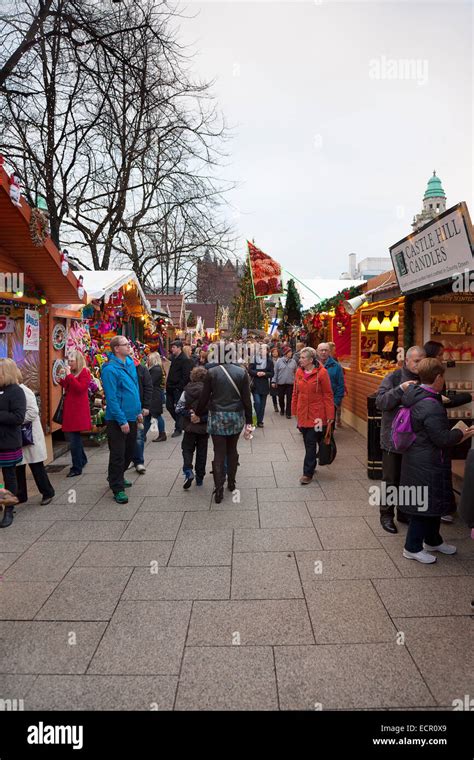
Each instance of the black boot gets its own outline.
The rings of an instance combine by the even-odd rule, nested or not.
[[[214,481],[215,487],[213,492],[214,496],[215,503],[219,503],[223,501],[225,475],[222,467],[214,460],[212,463],[212,470]]]
[[[392,510],[383,510],[383,512],[381,508],[380,515],[380,522],[383,529],[389,533],[393,534],[397,534],[398,532],[394,522],[394,516]]]
[[[8,527],[12,524],[13,520],[13,516],[14,508],[13,506],[6,506],[4,509],[4,514],[2,522],[0,524],[0,528],[4,528]]]

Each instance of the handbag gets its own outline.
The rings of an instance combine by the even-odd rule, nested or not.
[[[63,421],[64,397],[64,393],[61,397],[58,405],[52,419],[56,424],[62,425]]]
[[[333,433],[333,425],[329,424],[326,429],[324,437],[319,445],[318,458],[320,466],[330,465],[335,460],[337,453],[337,448]]]
[[[32,422],[26,422],[21,426],[22,440],[22,447],[29,446],[34,444],[32,428]]]

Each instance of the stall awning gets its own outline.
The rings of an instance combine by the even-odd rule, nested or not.
[[[100,300],[103,298],[106,303],[110,300],[112,294],[128,284],[132,283],[136,286],[140,301],[145,311],[151,316],[151,307],[148,301],[136,275],[133,270],[77,270],[77,276],[82,275],[84,287],[87,293],[87,302],[89,303],[94,300]]]
[[[80,299],[77,292],[77,279],[74,273],[70,270],[66,276],[62,275],[60,260],[60,252],[50,238],[47,238],[43,245],[38,247],[33,244],[29,229],[31,210],[25,199],[21,197],[21,208],[14,205],[10,198],[10,187],[6,171],[0,165],[0,245],[8,257],[16,264],[16,271],[22,272],[24,276],[32,280],[37,288],[43,292],[49,301],[68,303],[74,302],[83,305],[86,301],[86,296]]]

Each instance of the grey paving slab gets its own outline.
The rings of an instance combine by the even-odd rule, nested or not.
[[[265,502],[277,503],[278,502],[294,502],[300,500],[305,502],[312,501],[318,501],[325,500],[324,494],[318,484],[314,482],[307,486],[301,486],[297,479],[294,486],[284,488],[264,489],[257,488],[259,505]]]
[[[182,527],[185,529],[196,530],[202,530],[232,528],[259,528],[258,515],[255,510],[240,510],[242,509],[228,510],[224,509],[220,512],[216,509],[215,511],[203,512],[194,512],[186,513],[184,518]],[[232,494],[228,491],[224,497],[230,504],[232,499]]]
[[[167,472],[156,476],[150,477],[144,476],[144,478],[136,483],[130,490],[130,491],[142,496],[167,496],[176,480],[178,473]]]
[[[91,486],[89,489],[84,486],[82,488],[78,486],[71,486],[65,491],[56,495],[53,499],[52,504],[72,504],[74,503],[80,506],[88,504],[93,505],[106,494],[111,494],[111,492],[106,486],[102,487],[96,486],[98,487]]]
[[[343,499],[358,500],[368,499],[368,493],[366,488],[358,481],[352,481],[344,482],[343,477],[343,473],[341,473],[341,480],[337,482],[331,483],[321,481],[320,486],[327,500],[339,501]]]
[[[352,517],[348,519],[344,517],[337,517],[319,518],[313,520],[318,535],[325,550],[371,549],[380,547],[380,543],[374,535],[362,517]]]
[[[84,673],[101,638],[106,626],[104,622],[49,622],[35,621],[29,622],[18,621],[14,622],[0,622],[0,639],[2,643],[0,650],[0,673],[47,674],[79,674]]]
[[[108,541],[106,542],[91,542],[86,549],[76,561],[75,566],[92,567],[133,567],[137,566],[154,567],[157,562],[159,567],[166,565],[169,559],[173,545],[173,541]]]
[[[212,512],[218,511],[233,510],[231,511],[240,510],[246,511],[249,510],[256,511],[258,507],[257,492],[257,488],[239,488],[239,483],[245,483],[246,479],[238,479],[236,486],[236,490],[233,492],[226,491],[224,500],[217,505],[212,498],[210,510]]]
[[[52,583],[31,581],[28,583],[13,581],[0,583],[0,620],[32,620],[38,611],[46,600],[54,590],[56,584]]]
[[[413,658],[429,688],[440,705],[449,705],[451,710],[460,703],[453,704],[454,700],[464,700],[465,695],[473,696],[474,670],[472,655],[473,627],[472,618],[465,617],[461,618],[457,617],[423,618],[395,618],[396,627],[405,634],[405,646]]]
[[[294,555],[289,552],[268,553],[260,552],[258,553],[236,553],[233,558],[232,575],[232,585],[231,598],[236,599],[290,599],[302,597],[302,590]]]
[[[342,501],[331,500],[307,502],[308,510],[312,518],[325,517],[346,517],[350,521],[355,517],[363,517],[373,514],[374,507],[369,505],[367,500],[357,500],[347,499]]]
[[[442,534],[443,538],[453,544],[457,547],[457,552],[456,557],[462,561],[467,560],[474,560],[474,541],[470,537],[462,538],[452,538],[451,536],[447,536],[443,525],[442,529]]]
[[[36,616],[37,620],[109,620],[125,587],[132,572],[132,568],[112,567],[72,567]]]
[[[292,551],[318,549],[322,548],[314,527],[294,528],[243,529],[234,529],[234,552],[269,552]]]
[[[178,534],[169,562],[169,566],[184,566],[207,565],[214,566],[231,564],[232,554],[232,541],[233,537],[231,529],[215,530],[190,530],[182,529]]]
[[[238,472],[239,478],[245,478],[246,481],[250,481],[254,478],[269,477],[274,477],[274,471],[271,462],[267,460],[257,462],[253,459],[252,461],[243,462],[239,462]]]
[[[21,552],[0,552],[0,576],[14,563],[17,558],[21,556]]]
[[[121,601],[118,606],[111,620],[87,671],[92,674],[145,675],[178,675],[191,611],[191,602]]]
[[[139,510],[140,514],[144,512],[162,512],[208,511],[210,506],[211,495],[209,491],[203,492],[193,489],[191,493],[185,492],[167,497],[145,497],[142,502]]]
[[[54,524],[51,520],[24,521],[17,521],[15,516],[12,525],[6,530],[0,530],[0,552],[20,552],[24,551],[49,529]]]
[[[314,644],[314,639],[306,605],[303,600],[259,600],[257,601],[234,601],[194,602],[186,646],[274,645]]]
[[[20,560],[11,565],[4,577],[5,582],[14,581],[28,582],[32,580],[38,581],[57,582],[61,580],[87,546],[87,542],[58,542],[38,541],[21,556]]]
[[[177,676],[131,676],[123,675],[113,676],[88,674],[75,676],[39,676],[35,684],[28,694],[25,709],[40,711],[72,711],[85,710],[96,711],[100,710],[125,711],[172,710],[177,686]]]
[[[21,513],[19,509],[14,521],[18,523],[25,521],[37,522],[38,519],[53,522],[57,520],[80,520],[91,510],[91,505],[67,504],[51,504],[43,506],[28,504],[22,506]]]
[[[296,559],[303,583],[313,584],[329,580],[348,579],[381,578],[400,578],[400,572],[383,549],[370,549],[368,550],[346,550],[303,552],[296,552]]]
[[[12,708],[28,710],[29,708],[28,696],[37,677],[36,675],[14,675],[0,674],[0,699],[12,701]]]
[[[126,541],[135,540],[174,540],[176,536],[182,520],[183,512],[158,512],[156,513],[144,512],[135,515],[122,536],[122,540]]]
[[[338,580],[305,586],[305,594],[317,644],[382,642],[395,640],[396,630],[371,582],[367,580]]]
[[[338,644],[307,647],[275,647],[275,657],[278,686],[281,709],[286,710],[386,708],[391,707],[403,708],[405,704],[423,706],[435,705],[434,700],[405,647],[392,643],[363,643],[359,644]]]
[[[115,521],[119,520],[130,521],[138,511],[143,501],[143,497],[132,496],[127,504],[119,505],[108,497],[99,500],[93,507],[89,505],[87,513],[83,517],[84,520],[109,521]]]
[[[472,615],[471,603],[474,598],[474,578],[469,576],[459,577],[451,577],[415,578],[403,578],[395,580],[387,579],[380,579],[374,580],[374,585],[389,613],[393,617],[425,617],[461,615]]]
[[[82,521],[58,521],[48,530],[42,535],[42,539],[46,541],[100,541],[109,540],[114,541],[120,539],[126,528],[127,522],[118,520],[114,521],[80,520]]]
[[[278,704],[272,651],[270,647],[234,647],[187,647],[185,652],[176,701],[176,710],[278,710]]]
[[[228,599],[230,595],[230,567],[205,567],[170,567],[158,568],[157,572],[153,572],[149,569],[141,568],[135,569],[123,594],[123,599],[138,600],[182,600],[205,599]]]
[[[274,503],[264,502],[259,506],[260,522],[262,528],[295,527],[305,527],[312,528],[313,524],[307,508],[305,502],[299,501],[293,502],[278,502]]]

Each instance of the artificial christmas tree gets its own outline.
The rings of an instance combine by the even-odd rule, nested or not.
[[[286,302],[284,312],[284,317],[285,321],[292,325],[301,325],[301,312],[302,306],[299,294],[293,279],[289,279],[287,286]]]
[[[247,261],[240,283],[239,293],[232,303],[232,308],[231,317],[233,328],[233,332],[236,336],[240,337],[242,333],[242,328],[253,329],[259,329],[263,328],[265,317],[262,299],[255,298],[249,265]]]

